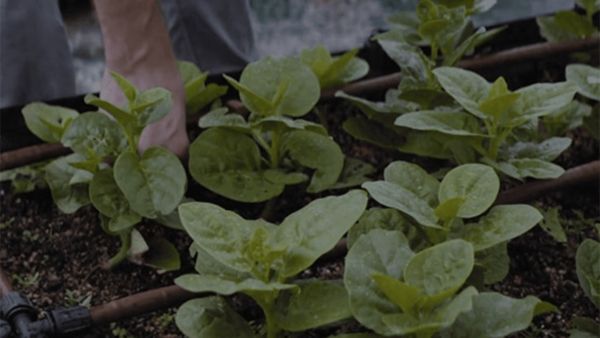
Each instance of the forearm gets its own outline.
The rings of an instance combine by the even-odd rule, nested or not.
[[[94,2],[104,41],[106,62],[111,70],[127,73],[143,64],[145,68],[149,67],[159,69],[166,67],[171,67],[175,60],[166,26],[162,17],[159,4],[154,0],[94,0]]]

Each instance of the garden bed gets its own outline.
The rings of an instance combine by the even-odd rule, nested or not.
[[[9,273],[16,289],[24,293],[39,308],[77,304],[98,305],[139,292],[172,284],[175,278],[194,269],[187,247],[193,242],[185,233],[167,229],[147,220],[138,228],[145,234],[155,234],[169,239],[181,254],[182,270],[160,274],[153,269],[126,262],[109,271],[99,268],[101,264],[117,251],[117,242],[102,231],[97,211],[89,205],[70,215],[63,214],[54,206],[49,190],[43,190],[17,195],[12,192],[9,184],[2,184],[0,192],[0,267]],[[511,271],[502,282],[491,285],[490,289],[512,297],[521,298],[532,295],[557,306],[561,312],[552,312],[537,317],[530,329],[515,336],[522,337],[568,337],[575,317],[589,317],[599,322],[600,314],[581,289],[575,269],[575,252],[584,238],[596,238],[593,225],[600,221],[600,202],[597,182],[549,194],[530,203],[541,208],[560,207],[560,220],[566,232],[567,242],[559,243],[539,226],[508,243]],[[342,128],[342,124],[348,117],[361,115],[360,111],[345,101],[335,100],[319,104],[319,110],[325,112],[330,133],[345,155],[367,162],[377,168],[372,180],[382,179],[384,167],[394,160],[402,160],[418,164],[430,172],[448,166],[448,161],[426,159],[381,149],[350,137]],[[171,308],[94,329],[88,337],[181,337],[174,323],[175,308]],[[484,71],[490,81],[502,73],[514,89],[536,82],[556,82],[564,79],[564,67],[572,61],[568,54],[550,60],[528,61],[504,68]],[[582,127],[569,132],[568,136],[574,141],[571,147],[558,158],[556,163],[565,168],[572,168],[598,159],[599,145]],[[260,217],[264,204],[241,204],[221,197],[199,186],[191,179],[187,195],[199,201],[210,201],[249,219]],[[287,187],[276,200],[276,212],[270,215],[270,221],[279,222],[287,215],[326,193],[306,194],[304,185]],[[343,256],[320,262],[298,276],[302,278],[341,279],[344,271]],[[360,331],[362,326],[352,320],[340,326],[309,331],[300,337],[326,337],[337,333]],[[261,310],[243,296],[234,296],[233,302],[249,321],[262,320]],[[523,36],[530,40],[537,27],[531,22]],[[514,179],[501,186],[503,190],[522,184]],[[369,94],[372,99],[382,98],[383,91]],[[318,121],[317,115],[311,114],[306,119]],[[598,54],[594,53],[591,60],[597,64]]]

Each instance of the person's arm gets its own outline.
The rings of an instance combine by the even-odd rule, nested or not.
[[[103,36],[105,52],[106,67],[101,90],[101,98],[120,104],[125,103],[125,99],[108,72],[113,71],[121,74],[133,83],[138,89],[142,90],[154,87],[162,87],[170,91],[173,96],[173,104],[172,111],[161,120],[151,125],[145,129],[141,137],[139,147],[142,151],[151,146],[158,145],[166,147],[180,157],[185,157],[189,141],[186,133],[185,122],[185,109],[183,85],[177,69],[176,60],[159,5],[156,0],[94,0],[95,7]]]

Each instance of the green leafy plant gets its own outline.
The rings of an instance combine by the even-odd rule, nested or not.
[[[236,214],[209,203],[194,202],[182,204],[179,208],[180,217],[185,229],[194,241],[190,251],[197,256],[196,269],[198,273],[180,276],[175,282],[184,289],[194,292],[214,292],[221,295],[229,295],[241,292],[252,298],[261,308],[265,315],[265,337],[276,338],[281,330],[296,332],[338,321],[351,316],[347,306],[347,294],[342,284],[337,281],[294,280],[295,276],[309,267],[323,254],[332,249],[339,240],[361,215],[366,207],[367,197],[363,191],[355,190],[340,196],[328,197],[316,200],[285,218],[279,226],[262,220],[245,220]],[[191,300],[181,306],[176,317],[176,323],[180,330],[190,337],[257,337],[246,321],[232,309],[224,299],[216,297]]]
[[[460,105],[449,107],[403,114],[394,121],[395,125],[425,132],[410,139],[398,149],[424,156],[453,159],[456,163],[466,163],[480,161],[491,165],[500,172],[510,177],[521,179],[528,177],[541,178],[554,178],[560,176],[565,170],[550,162],[555,159],[570,145],[571,141],[567,138],[551,138],[539,143],[524,141],[515,135],[520,128],[530,128],[537,125],[539,118],[562,108],[571,102],[576,92],[576,88],[571,82],[534,84],[511,92],[502,76],[491,84],[475,73],[457,68],[442,67],[433,71],[443,89]],[[425,144],[419,141],[431,137],[435,140]]]
[[[162,88],[153,88],[140,92],[122,76],[112,73],[113,77],[129,102],[126,107],[118,107],[93,95],[86,96],[85,101],[107,112],[88,112],[81,114],[69,109],[38,103],[29,104],[22,110],[26,123],[31,131],[46,142],[58,142],[73,150],[73,154],[56,159],[45,166],[45,179],[49,186],[55,203],[62,212],[71,213],[88,204],[92,204],[100,213],[103,228],[107,233],[120,237],[121,245],[119,252],[106,264],[110,268],[129,256],[140,260],[143,254],[149,253],[142,262],[160,269],[172,270],[179,268],[179,256],[173,245],[163,239],[153,239],[146,241],[134,228],[143,218],[158,219],[173,212],[182,199],[186,188],[186,173],[178,158],[167,150],[159,147],[151,147],[142,154],[138,155],[137,146],[141,133],[146,126],[160,119],[171,110],[171,94]]]
[[[600,139],[600,69],[588,65],[580,64],[571,64],[566,67],[566,76],[567,80],[577,85],[578,89],[578,94],[582,97],[576,102],[579,106],[577,117],[583,118],[583,124],[596,139]],[[581,119],[569,119],[574,125],[579,127]]]
[[[369,66],[367,62],[357,57],[358,49],[354,49],[343,54],[338,57],[333,57],[323,45],[319,45],[313,48],[301,51],[300,60],[309,67],[318,78],[321,89],[326,89],[344,84],[364,77],[369,72]]]
[[[576,0],[577,5],[585,10],[585,15],[580,14],[573,10],[567,11],[561,11],[551,16],[537,18],[536,20],[540,30],[541,35],[548,41],[558,41],[582,39],[598,35],[598,30],[594,24],[593,19],[593,15],[600,10],[600,3],[596,0]]]
[[[359,238],[347,254],[345,265],[344,282],[349,292],[351,312],[359,322],[368,328],[384,336],[411,336],[419,338],[430,337],[436,334],[441,337],[503,337],[528,327],[534,315],[553,310],[553,306],[531,296],[521,300],[509,298],[497,293],[479,293],[475,287],[467,285],[467,281],[473,270],[475,262],[475,249],[472,244],[461,239],[453,239],[428,248],[416,253],[410,248],[408,240],[401,232],[375,229]]]
[[[3,171],[0,172],[0,182],[10,181],[11,185],[12,191],[18,194],[23,193],[30,192],[38,189],[42,189],[47,187],[44,177],[44,167],[47,163],[45,162],[25,166]]]
[[[375,37],[388,56],[401,68],[401,81],[398,87],[387,91],[384,102],[372,102],[340,92],[336,96],[346,99],[359,108],[365,116],[351,117],[344,122],[343,128],[355,138],[388,148],[395,149],[406,140],[411,143],[425,144],[425,148],[439,147],[447,142],[433,137],[417,140],[418,136],[410,131],[393,125],[395,119],[405,113],[451,105],[453,99],[442,88],[434,75],[433,71],[438,65],[453,66],[465,55],[470,53],[477,47],[488,41],[504,29],[499,28],[488,31],[483,28],[475,30],[470,18],[473,13],[487,10],[494,5],[496,1],[442,1],[420,0],[416,12],[401,12],[389,18],[390,27],[389,31]],[[422,50],[422,46],[430,46],[430,54],[426,55]]]
[[[402,231],[415,248],[423,248],[457,238],[463,239],[471,244],[477,254],[477,269],[481,271],[487,284],[502,280],[508,271],[508,260],[505,246],[506,242],[528,231],[543,219],[541,213],[529,205],[504,205],[492,207],[498,193],[500,185],[499,178],[491,167],[480,164],[470,164],[462,165],[451,170],[445,175],[441,182],[418,166],[407,162],[398,161],[390,164],[384,171],[384,180],[364,183],[363,188],[367,190],[372,198],[384,206],[398,210],[407,218],[400,220],[397,216],[395,221],[380,222],[381,228]],[[354,241],[362,235],[378,227],[377,223],[351,234]]]
[[[186,109],[188,114],[195,114],[215,101],[222,96],[227,93],[228,87],[215,84],[205,84],[209,73],[203,72],[193,63],[185,61],[178,61],[178,69],[184,84]]]
[[[244,202],[260,202],[268,200],[280,194],[286,185],[297,184],[308,180],[306,169],[314,171],[306,191],[310,193],[320,192],[333,186],[340,176],[344,165],[344,157],[339,146],[329,137],[322,126],[299,118],[311,110],[320,96],[318,80],[309,68],[295,58],[275,59],[268,58],[248,65],[242,73],[239,82],[229,77],[224,76],[240,93],[242,101],[251,113],[247,120],[239,114],[230,113],[224,108],[213,111],[199,119],[199,125],[207,129],[190,146],[190,172],[194,179],[206,188],[233,200]]]

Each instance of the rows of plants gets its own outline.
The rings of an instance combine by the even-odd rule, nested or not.
[[[84,100],[99,110],[82,113],[66,108],[34,102],[22,110],[27,127],[43,141],[67,146],[73,153],[47,163],[3,173],[23,192],[46,184],[58,209],[69,215],[90,204],[98,212],[103,231],[121,241],[119,251],[102,266],[108,270],[128,260],[160,271],[177,271],[183,265],[177,247],[164,237],[144,234],[138,226],[148,220],[185,233],[193,240],[188,253],[194,260],[194,272],[183,271],[174,283],[188,291],[214,294],[185,302],[174,317],[178,328],[188,337],[264,337],[301,336],[309,330],[355,320],[359,325],[334,337],[504,337],[526,329],[536,316],[558,308],[538,297],[513,298],[491,290],[492,285],[506,279],[510,266],[507,243],[542,223],[548,224],[556,209],[542,210],[527,204],[495,205],[499,191],[527,179],[556,179],[566,170],[553,162],[573,143],[567,134],[577,128],[585,128],[596,137],[600,106],[600,69],[578,62],[565,68],[565,82],[535,84],[511,90],[503,76],[491,82],[476,73],[455,67],[458,62],[504,30],[475,28],[470,18],[493,7],[494,0],[419,0],[416,11],[398,13],[389,18],[390,31],[373,37],[402,71],[400,86],[387,91],[383,103],[339,92],[335,94],[362,112],[343,121],[343,130],[357,140],[415,158],[433,158],[439,164],[433,172],[406,160],[392,160],[380,174],[372,164],[345,155],[330,133],[327,112],[317,106],[322,89],[333,88],[366,76],[370,66],[356,56],[357,50],[334,57],[321,45],[290,58],[264,58],[245,67],[239,79],[224,76],[248,111],[235,113],[220,103],[228,87],[206,83],[207,75],[188,62],[180,62],[189,115],[208,110],[197,122],[202,131],[190,145],[187,169],[175,155],[158,146],[138,153],[137,144],[144,128],[169,113],[172,95],[161,87],[140,91],[119,74],[112,74],[129,103],[121,108],[90,94]],[[538,21],[543,36],[550,40],[581,38],[599,34],[591,19],[600,9],[598,1],[576,1],[586,12],[562,12]],[[595,306],[600,306],[600,242],[589,238],[580,243],[575,262],[580,286]],[[303,274],[345,238],[347,245],[342,279],[306,278]],[[191,187],[196,184],[225,199],[261,209],[259,218],[250,219],[209,201],[195,200]],[[292,186],[311,201],[293,213],[283,214],[280,196]],[[230,295],[246,294],[262,311],[256,319],[238,313]],[[591,319],[579,319],[571,337],[593,337],[599,325]],[[560,226],[543,228],[560,238]]]

